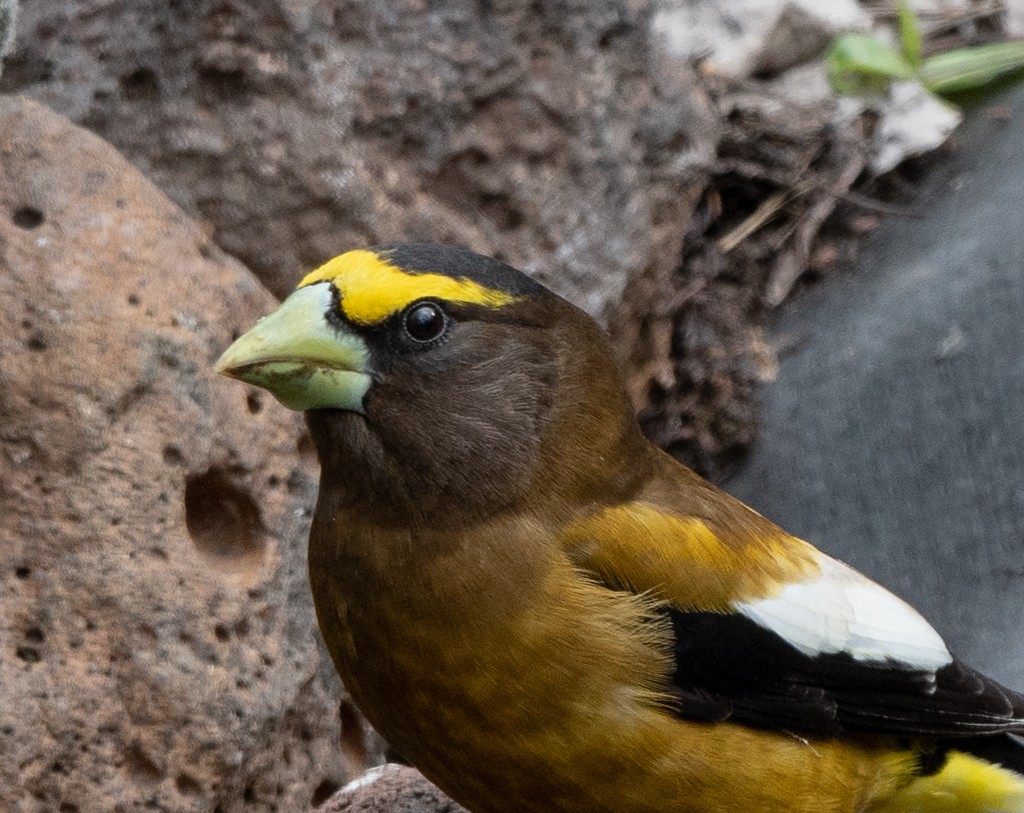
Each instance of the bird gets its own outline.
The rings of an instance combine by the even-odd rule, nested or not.
[[[929,813],[936,811],[1023,813],[1024,803],[1024,697],[959,662],[923,617],[884,587],[784,530],[657,448],[642,435],[608,336],[591,317],[529,276],[496,259],[453,246],[419,243],[350,249],[310,272],[280,306],[232,343],[214,365],[217,372],[267,390],[288,408],[304,412],[322,472],[309,538],[308,571],[317,620],[330,655],[352,699],[389,744],[446,793],[474,813],[669,813]]]

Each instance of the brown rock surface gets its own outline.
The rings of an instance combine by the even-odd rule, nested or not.
[[[318,644],[305,575],[305,533],[315,490],[314,461],[303,443],[299,419],[257,393],[212,376],[209,366],[233,335],[271,307],[274,299],[239,264],[223,255],[196,226],[108,145],[31,101],[0,96],[0,587],[0,809],[15,811],[264,811],[307,808],[363,766],[348,765],[341,754],[338,680]]]
[[[330,799],[317,809],[317,813],[467,813],[466,809],[448,797],[414,768],[395,764],[388,764],[371,770],[334,794]]]
[[[557,0],[542,3],[331,0],[303,3],[274,0],[168,3],[148,0],[27,0],[22,11],[17,44],[3,77],[3,88],[24,92],[108,138],[184,208],[211,223],[216,243],[242,259],[279,295],[291,289],[301,272],[351,246],[418,239],[455,242],[507,260],[545,280],[599,317],[620,301],[627,282],[641,275],[663,282],[676,267],[695,184],[714,148],[713,120],[685,67],[663,65],[650,35],[650,0]],[[641,313],[657,304],[640,300]]]

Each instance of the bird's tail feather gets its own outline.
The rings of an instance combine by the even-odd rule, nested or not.
[[[958,751],[951,751],[945,766],[936,774],[918,778],[891,798],[879,809],[879,813],[1024,813],[1024,772],[1017,772],[987,759]]]

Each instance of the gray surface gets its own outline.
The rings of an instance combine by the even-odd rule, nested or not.
[[[861,253],[857,274],[824,285],[784,313],[772,332],[804,348],[783,361],[777,382],[766,388],[763,433],[750,461],[725,487],[789,530],[857,567],[918,607],[963,659],[1017,689],[1024,687],[1024,90],[1001,99],[1013,112],[1007,121],[974,114],[957,138],[961,149],[930,178],[913,208],[923,219],[889,219]]]

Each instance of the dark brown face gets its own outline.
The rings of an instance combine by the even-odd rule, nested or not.
[[[551,328],[510,318],[512,312],[499,314],[434,302],[447,324],[444,334],[431,346],[415,347],[402,335],[403,327],[389,325],[365,337],[370,348],[369,368],[373,381],[364,398],[364,414],[319,409],[308,413],[308,421],[324,467],[347,473],[336,482],[349,481],[353,488],[410,500],[427,513],[453,502],[492,510],[517,498],[528,485],[539,461],[539,449],[550,407],[550,383],[556,376],[558,354],[550,350]]]
[[[510,508],[531,492],[551,493],[593,477],[594,461],[618,437],[636,432],[604,335],[589,317],[512,268],[469,252],[438,246],[407,246],[347,253],[310,275],[281,307],[225,353],[221,369],[271,390],[288,405],[305,410],[329,487],[338,492],[321,497],[357,504],[386,521],[454,522]]]

